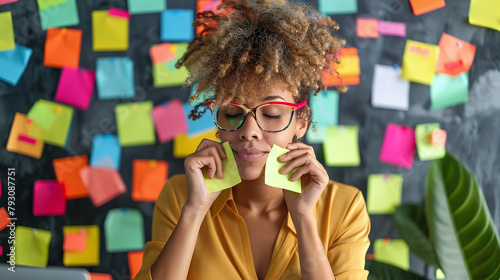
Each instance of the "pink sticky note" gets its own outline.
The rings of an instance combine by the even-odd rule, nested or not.
[[[109,15],[124,18],[129,19],[130,17],[130,13],[126,10],[115,8],[110,8],[109,11]]]
[[[396,124],[389,123],[387,125],[383,143],[379,159],[382,162],[390,164],[408,169],[412,168],[416,148],[415,135],[414,129],[404,126],[400,126]]]
[[[120,175],[116,169],[112,168],[92,168],[87,166],[83,168],[79,171],[82,181],[86,187],[90,198],[93,204],[98,207],[108,202],[126,191],[125,185]]]
[[[0,245],[0,255],[3,255],[3,246]]]
[[[84,230],[79,231],[81,232],[75,233],[69,233],[64,235],[63,250],[66,251],[85,251],[86,249],[87,242],[87,238],[86,234]]]
[[[152,59],[153,63],[163,63],[176,58],[176,56],[175,45],[169,44],[171,43],[162,43],[164,44],[157,45],[151,48],[150,51],[150,55]]]
[[[406,25],[405,23],[397,22],[379,21],[378,24],[378,28],[379,34],[389,36],[406,37]]]
[[[59,183],[55,180],[38,180],[34,182],[33,205],[33,212],[34,216],[53,216],[64,215],[66,211],[66,200],[63,185]]]
[[[152,117],[154,122],[158,137],[160,142],[163,143],[170,141],[180,134],[187,133],[188,127],[185,116],[183,105],[181,101],[177,99],[173,99],[165,105],[160,105],[155,107],[152,111]]]
[[[67,104],[83,110],[87,110],[95,87],[95,72],[93,71],[81,68],[74,69],[65,67],[62,71],[59,82],[55,98],[55,101]]]
[[[17,2],[17,0],[0,0],[0,5],[6,4],[10,3]]]

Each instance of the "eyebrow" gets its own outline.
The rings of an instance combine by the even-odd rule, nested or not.
[[[282,101],[286,101],[283,97],[275,95],[271,95],[273,96],[268,96],[263,99],[263,101],[266,101],[278,98],[284,100]]]

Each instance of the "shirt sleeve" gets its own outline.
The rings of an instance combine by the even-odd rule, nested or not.
[[[358,190],[351,203],[341,224],[337,238],[332,244],[328,250],[327,255],[334,273],[338,280],[356,280],[367,279],[368,275],[368,271],[364,269],[366,255],[370,242],[368,237],[371,225],[365,202],[362,193]]]
[[[146,243],[144,250],[143,262],[141,268],[133,280],[152,280],[150,268],[158,257],[176,226],[180,217],[182,207],[179,203],[179,200],[174,190],[174,187],[169,179],[165,184],[156,202],[153,215],[152,228],[152,240]]]

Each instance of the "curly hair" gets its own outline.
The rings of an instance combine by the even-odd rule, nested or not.
[[[177,67],[186,66],[190,74],[186,81],[186,87],[198,83],[195,93],[190,100],[191,105],[195,100],[204,99],[192,111],[188,117],[196,121],[206,110],[205,101],[213,101],[222,106],[234,100],[242,104],[249,100],[262,96],[262,92],[280,81],[291,94],[296,102],[307,100],[312,92],[316,95],[320,90],[327,89],[321,80],[324,70],[336,75],[336,70],[330,67],[331,62],[340,63],[338,53],[346,41],[331,34],[340,27],[332,19],[319,13],[315,8],[305,4],[288,3],[284,0],[257,0],[257,3],[251,3],[247,0],[223,0],[216,10],[197,13],[197,20],[193,23],[193,27],[202,29],[201,34],[190,43],[187,51],[177,63]],[[297,112],[298,117],[305,118],[311,124],[311,109],[306,106]],[[347,88],[341,85],[337,87],[339,92],[345,92]]]

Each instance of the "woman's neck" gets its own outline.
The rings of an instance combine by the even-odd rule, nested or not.
[[[232,189],[234,199],[237,205],[245,208],[251,212],[256,213],[264,213],[286,207],[282,190],[278,188],[271,187],[265,184],[264,177],[263,176],[255,180],[247,181],[243,181]]]

